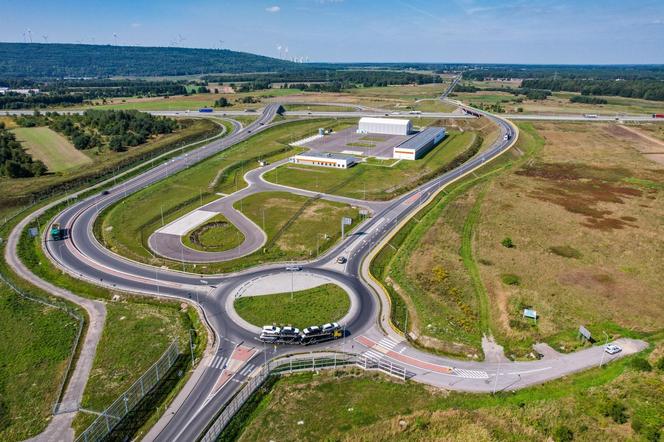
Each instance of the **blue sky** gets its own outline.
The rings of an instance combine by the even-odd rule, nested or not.
[[[221,40],[225,48],[272,56],[307,57],[312,61],[405,61],[535,63],[664,63],[664,1],[596,0],[454,0],[450,1],[406,0],[363,1],[359,0],[235,0],[152,0],[78,0],[0,0],[0,41],[24,41],[31,34],[33,41],[63,42],[114,44],[114,32],[119,44],[155,46],[219,47]]]

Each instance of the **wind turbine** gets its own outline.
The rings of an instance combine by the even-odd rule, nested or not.
[[[113,33],[114,40],[116,47],[118,44],[118,37],[117,33]]]
[[[48,36],[44,34],[43,36],[42,34],[42,38],[44,41],[44,43],[48,43]]]
[[[185,38],[180,34],[178,34],[178,42],[181,47],[182,45],[182,43],[187,39]]]
[[[220,39],[219,42],[219,50],[222,50],[223,48],[224,41]]]
[[[282,57],[282,46],[278,44],[277,47],[278,52],[279,56],[279,59],[283,58]]]
[[[33,42],[32,37],[32,32],[28,27],[26,31],[27,33],[30,44],[31,43]]]
[[[284,58],[287,59],[288,59],[288,54],[289,50],[287,46],[284,49]]]

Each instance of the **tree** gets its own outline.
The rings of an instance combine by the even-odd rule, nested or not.
[[[221,97],[215,101],[214,106],[217,107],[226,107],[230,106],[230,104],[226,97]]]
[[[514,248],[515,246],[515,245],[510,237],[505,237],[501,242],[502,245],[507,248]]]

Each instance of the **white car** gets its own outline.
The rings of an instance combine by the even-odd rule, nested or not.
[[[281,332],[281,328],[280,327],[272,326],[263,326],[262,330],[261,335],[277,335]]]
[[[618,353],[623,350],[617,345],[612,343],[606,345],[605,348],[606,353],[613,355],[614,354]]]
[[[284,270],[289,271],[301,271],[302,269],[302,267],[300,266],[289,266]]]

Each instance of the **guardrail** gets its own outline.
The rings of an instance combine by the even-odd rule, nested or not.
[[[105,439],[111,432],[122,420],[160,381],[170,370],[180,354],[177,340],[174,340],[157,362],[151,367],[133,384],[106,409],[100,415],[91,425],[76,438],[76,442],[97,442]]]
[[[412,374],[403,367],[381,359],[377,359],[361,355],[341,354],[336,353],[318,357],[313,353],[309,355],[297,355],[282,359],[270,361],[259,369],[225,407],[199,442],[214,442],[233,417],[250,397],[265,381],[269,376],[304,371],[312,371],[324,369],[333,369],[350,366],[356,366],[365,370],[377,370],[406,381]]]

